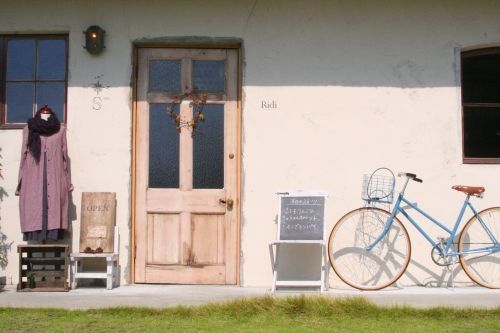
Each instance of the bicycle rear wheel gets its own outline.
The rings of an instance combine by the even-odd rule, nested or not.
[[[459,252],[468,251],[484,248],[489,248],[493,249],[496,245],[496,252],[490,253],[482,252],[460,255],[460,262],[462,267],[466,273],[473,281],[482,286],[489,288],[496,289],[500,288],[500,250],[499,246],[500,238],[500,207],[494,207],[482,211],[478,214],[490,233],[489,234],[479,220],[477,216],[472,217],[465,225],[460,235],[458,248]]]
[[[355,288],[362,290],[376,290],[384,288],[392,284],[399,279],[406,269],[409,263],[411,252],[410,240],[406,229],[398,219],[394,218],[392,225],[384,238],[373,248],[369,251],[365,249],[382,233],[390,214],[386,210],[370,207],[363,207],[348,213],[339,220],[334,227],[329,237],[328,252],[331,265],[333,269],[343,282]]]

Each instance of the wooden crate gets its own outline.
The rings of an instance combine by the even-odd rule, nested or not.
[[[19,281],[17,291],[68,291],[68,267],[69,245],[47,245],[42,244],[38,245],[18,245],[19,261]],[[31,274],[35,280],[35,288],[30,287],[28,281]]]

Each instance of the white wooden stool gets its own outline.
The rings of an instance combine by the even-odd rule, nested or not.
[[[118,254],[112,253],[74,253],[70,255],[71,269],[71,289],[77,289],[77,279],[106,279],[106,288],[111,289],[118,285]],[[99,258],[105,259],[106,263],[106,271],[85,271],[84,259]]]
[[[119,284],[118,277],[118,266],[119,256],[118,251],[119,241],[118,228],[115,226],[114,245],[114,253],[74,253],[70,254],[71,278],[71,288],[76,290],[78,279],[106,279],[106,288],[111,289]],[[90,259],[97,259],[106,261],[106,271],[86,271],[85,268],[84,261]]]

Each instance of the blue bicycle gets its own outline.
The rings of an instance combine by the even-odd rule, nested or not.
[[[433,260],[437,265],[448,266],[459,261],[466,274],[476,283],[487,288],[500,288],[500,207],[489,208],[478,212],[470,201],[471,196],[481,198],[485,190],[483,187],[453,186],[453,189],[464,193],[466,197],[455,224],[451,230],[422,210],[405,197],[405,190],[410,180],[418,182],[423,182],[413,173],[400,173],[398,176],[407,178],[391,212],[375,207],[372,203],[383,202],[392,202],[392,193],[394,186],[394,175],[392,179],[392,189],[388,191],[373,185],[376,177],[372,175],[368,182],[367,206],[349,212],[336,223],[329,237],[328,252],[331,266],[341,280],[353,287],[362,290],[378,290],[393,284],[403,275],[410,261],[411,251],[410,239],[407,230],[398,218],[399,213],[407,218],[416,229],[428,240],[432,247],[431,254]],[[434,239],[406,212],[410,207],[443,230],[448,236]],[[473,215],[464,226],[458,239],[458,248],[456,241],[457,231],[467,208],[471,210]]]

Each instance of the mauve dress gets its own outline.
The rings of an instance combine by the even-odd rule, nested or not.
[[[65,125],[61,124],[60,131],[50,136],[40,136],[42,153],[39,163],[34,159],[27,147],[29,131],[27,125],[23,130],[23,140],[19,176],[19,183],[18,187],[21,229],[25,240],[55,240],[61,238],[63,231],[68,228],[68,194],[72,189],[67,150],[66,131]]]

